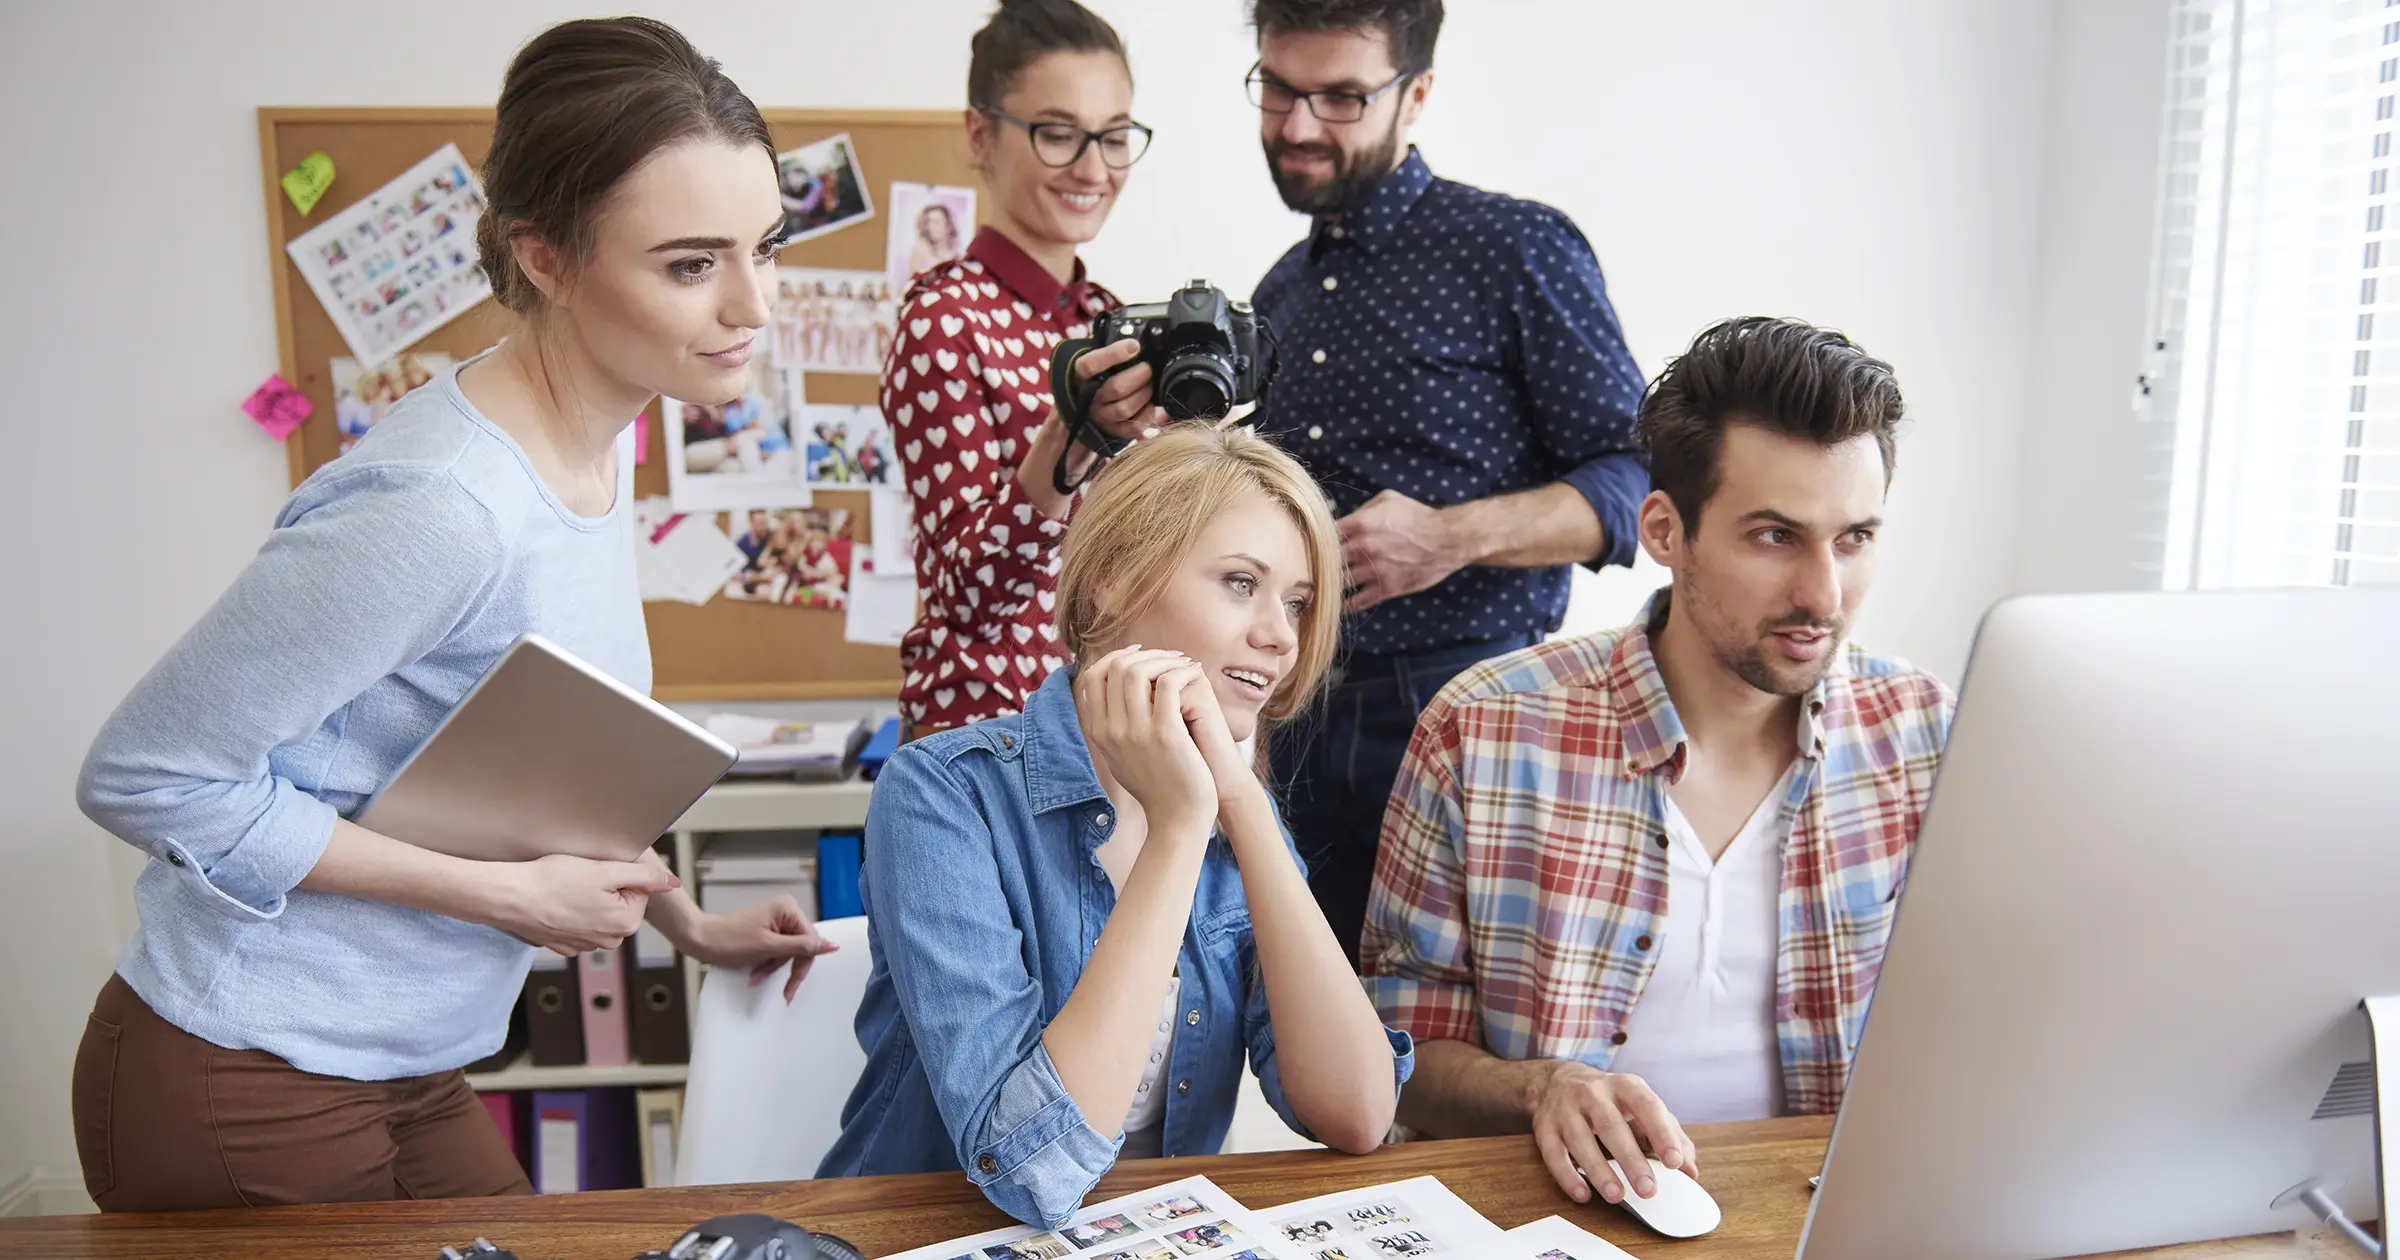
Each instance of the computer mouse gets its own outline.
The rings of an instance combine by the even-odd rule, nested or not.
[[[1670,1169],[1655,1159],[1648,1160],[1657,1190],[1647,1200],[1634,1195],[1616,1160],[1607,1161],[1628,1193],[1617,1204],[1654,1231],[1673,1238],[1689,1238],[1704,1235],[1719,1227],[1723,1214],[1713,1198],[1696,1180],[1680,1170]]]

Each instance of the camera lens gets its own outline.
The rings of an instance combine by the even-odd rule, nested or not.
[[[1161,371],[1156,393],[1171,419],[1221,419],[1230,412],[1234,397],[1233,376],[1229,366],[1216,354],[1204,349],[1194,349],[1174,356]]]

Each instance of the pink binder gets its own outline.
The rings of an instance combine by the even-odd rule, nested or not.
[[[625,1065],[631,1061],[628,999],[630,985],[627,954],[621,950],[593,950],[578,957],[583,1014],[585,1062],[593,1066]]]

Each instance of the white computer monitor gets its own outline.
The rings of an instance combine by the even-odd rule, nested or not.
[[[2273,1201],[2311,1177],[2341,1180],[2332,1198],[2361,1221],[2378,1216],[2373,1077],[2362,998],[2400,994],[2400,588],[2022,597],[1998,604],[1983,622],[1799,1253],[1803,1260],[2028,1260],[2280,1231],[2314,1224],[2305,1210]]]

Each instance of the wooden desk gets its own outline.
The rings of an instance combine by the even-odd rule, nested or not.
[[[872,1257],[1009,1224],[961,1176],[947,1174],[488,1200],[459,1200],[147,1215],[56,1217],[0,1222],[0,1255],[13,1260],[238,1256],[264,1260],[433,1260],[441,1248],[483,1235],[527,1260],[622,1260],[671,1242],[683,1228],[715,1214],[762,1211],[846,1237]],[[1577,1207],[1554,1189],[1528,1137],[1408,1144],[1357,1159],[1318,1151],[1129,1162],[1106,1176],[1093,1198],[1105,1199],[1192,1174],[1204,1174],[1251,1208],[1265,1208],[1346,1188],[1432,1173],[1502,1228],[1559,1213],[1643,1258],[1708,1256],[1713,1260],[1791,1260],[1808,1204],[1807,1178],[1818,1167],[1830,1126],[1824,1117],[1693,1128],[1702,1152],[1702,1180],[1724,1208],[1725,1224],[1705,1240],[1661,1241],[1603,1204]],[[2140,1253],[2179,1260],[2337,1260],[2348,1255],[2339,1239],[2311,1231]]]

